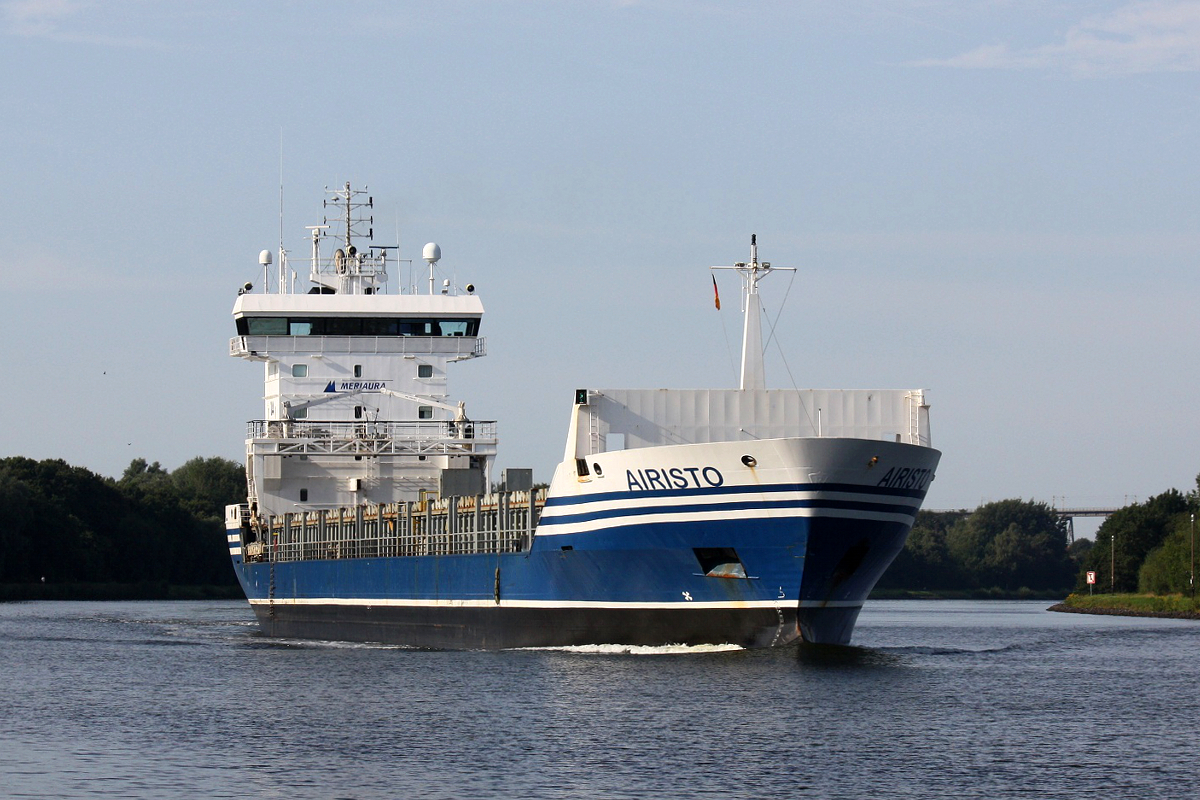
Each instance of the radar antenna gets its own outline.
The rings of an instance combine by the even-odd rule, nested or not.
[[[342,245],[348,253],[353,244],[353,236],[363,236],[361,226],[369,226],[365,237],[369,240],[373,240],[373,215],[361,216],[362,209],[369,209],[373,212],[373,197],[367,194],[367,189],[353,190],[350,183],[346,182],[343,188],[333,190],[325,189],[333,196],[324,200],[323,207],[328,208],[333,207],[339,210],[339,217],[344,226],[344,241]],[[329,225],[330,221],[327,216],[323,221],[323,225]],[[363,195],[367,195],[365,202],[361,199]]]
[[[373,244],[373,198],[365,188],[356,190],[347,182],[340,188],[325,191],[330,195],[323,203],[323,207],[332,211],[323,218],[321,225],[311,227],[313,252],[310,279],[321,292],[330,291],[343,294],[371,294],[383,291],[387,278],[388,251],[396,246]],[[333,255],[328,261],[320,254],[320,240],[330,237],[335,240]],[[355,245],[356,238],[368,240],[365,247]]]

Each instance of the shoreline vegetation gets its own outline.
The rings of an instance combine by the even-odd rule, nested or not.
[[[1123,616],[1200,620],[1200,605],[1189,596],[1181,594],[1158,595],[1154,594],[1071,594],[1061,602],[1051,606],[1048,610],[1060,612]]]
[[[119,479],[108,478],[57,459],[38,461],[22,457],[0,458],[0,600],[65,600],[208,599],[242,597],[231,563],[224,525],[225,505],[240,502],[247,492],[243,465],[220,458],[194,458],[171,472],[143,459],[134,459]]]

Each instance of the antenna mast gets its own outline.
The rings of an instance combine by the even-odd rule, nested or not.
[[[286,291],[286,284],[285,273],[287,269],[286,253],[283,245],[284,229],[284,169],[283,130],[281,127],[280,142],[280,174],[279,197],[279,247],[278,270],[279,293],[283,295]]]
[[[361,209],[373,209],[373,197],[368,195],[365,201],[361,200],[362,195],[367,194],[367,189],[353,190],[350,183],[346,182],[343,188],[330,191],[333,197],[324,202],[325,207],[339,207],[344,224],[344,246],[348,252],[351,247],[354,235],[362,236],[361,230],[355,230],[356,226],[365,224],[369,227],[366,236],[368,240],[373,239],[373,215],[363,216],[354,216]],[[324,218],[323,225],[329,225],[329,218]]]
[[[793,267],[774,267],[768,262],[758,262],[756,234],[751,234],[751,257],[749,262],[737,262],[732,266],[715,266],[710,269],[731,269],[737,271],[742,279],[744,323],[740,389],[765,389],[765,380],[760,312],[761,306],[758,295],[758,282],[770,272],[781,269],[795,271]]]

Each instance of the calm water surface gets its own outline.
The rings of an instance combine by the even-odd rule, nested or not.
[[[0,796],[19,798],[481,798],[808,797],[1171,798],[1195,796],[1200,782],[1200,623],[1054,614],[1041,603],[896,601],[871,603],[861,616],[853,648],[794,648],[766,651],[514,651],[498,653],[421,652],[389,647],[276,641],[260,637],[245,602],[43,603],[0,604]]]

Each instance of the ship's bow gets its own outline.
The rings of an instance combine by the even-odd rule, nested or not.
[[[811,502],[821,512],[810,520],[796,621],[804,642],[827,644],[848,644],[864,602],[885,570],[902,550],[940,459],[940,452],[928,447],[899,443],[841,439],[819,439],[808,443],[808,462],[821,465],[810,471]]]

